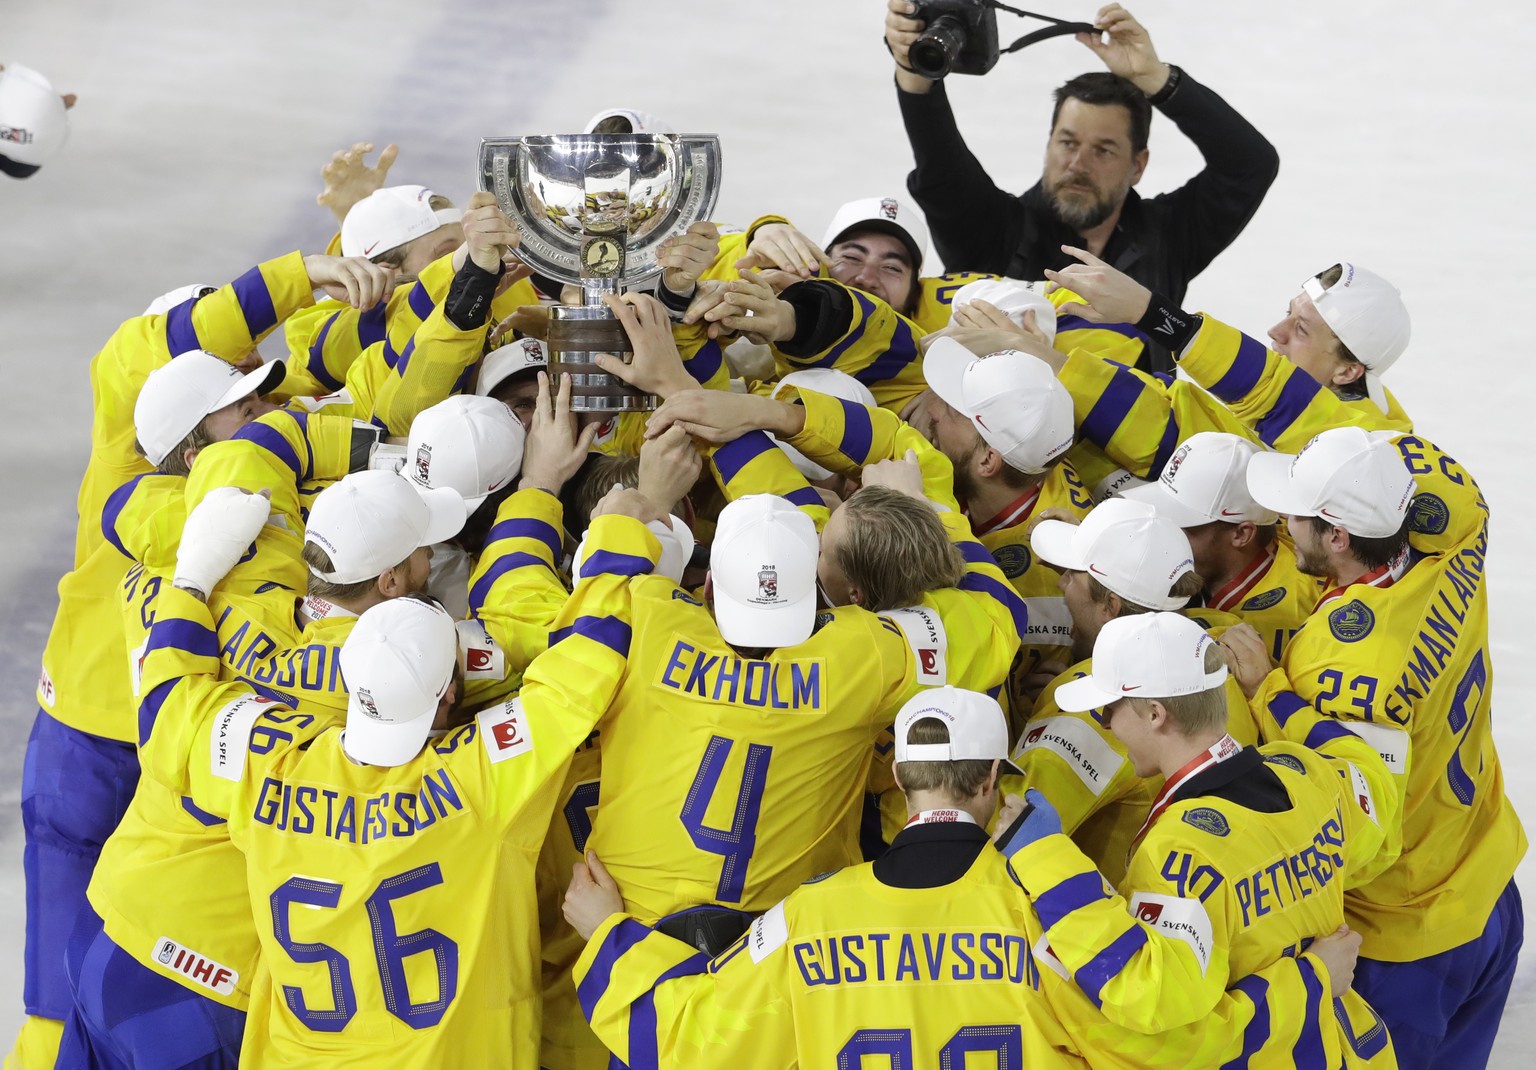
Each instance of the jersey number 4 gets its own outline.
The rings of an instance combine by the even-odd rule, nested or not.
[[[438,863],[434,862],[383,880],[365,902],[372,929],[378,974],[385,1006],[392,1015],[414,1029],[436,1026],[457,994],[458,944],[433,928],[400,935],[396,930],[392,906],[395,900],[444,883]],[[298,985],[282,985],[284,1000],[297,1019],[312,1031],[340,1032],[356,1014],[357,1002],[349,960],[327,944],[295,942],[290,932],[289,911],[293,903],[315,908],[335,908],[341,899],[342,884],[308,877],[293,877],[277,888],[270,897],[274,936],[295,963],[323,963],[328,966],[331,1009],[311,1009]],[[412,1002],[404,962],[413,955],[430,953],[434,958],[438,989],[434,999]]]
[[[680,818],[695,846],[704,851],[725,856],[715,898],[722,903],[738,903],[743,899],[747,868],[755,848],[757,825],[772,752],[770,745],[749,744],[731,824],[728,828],[711,827],[705,823],[706,812],[718,788],[721,775],[735,743],[725,737],[711,736],[699,768],[688,791]]]

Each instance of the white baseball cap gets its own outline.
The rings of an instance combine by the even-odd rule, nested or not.
[[[450,487],[463,498],[467,512],[472,512],[491,494],[507,486],[520,472],[526,435],[523,425],[500,400],[474,395],[454,395],[420,412],[412,422],[406,448],[406,463],[401,473],[422,489]]]
[[[817,605],[817,564],[820,542],[811,517],[777,495],[755,494],[731,502],[720,512],[710,555],[714,615],[723,639],[736,646],[778,648],[803,643],[812,633]]]
[[[1195,621],[1179,613],[1161,612],[1116,618],[1105,623],[1095,640],[1090,675],[1062,684],[1055,692],[1055,704],[1065,712],[1084,712],[1097,709],[1124,698],[1171,698],[1199,693],[1223,686],[1229,673],[1225,665],[1209,673],[1204,668],[1207,649],[1216,641]]]
[[[1122,498],[1152,504],[1159,515],[1166,517],[1182,528],[1191,528],[1214,522],[1272,524],[1278,519],[1274,511],[1258,504],[1249,492],[1246,475],[1250,458],[1261,451],[1259,447],[1238,435],[1219,432],[1200,432],[1191,436],[1174,451],[1155,482],[1125,489],[1121,493]]]
[[[467,512],[462,496],[450,487],[426,489],[389,470],[369,470],[351,474],[323,490],[313,501],[305,533],[305,542],[318,544],[329,555],[334,571],[315,574],[330,583],[347,584],[370,580],[405,561],[416,549],[452,538],[463,527]]]
[[[1039,557],[1058,569],[1089,572],[1109,591],[1139,606],[1159,611],[1182,608],[1188,599],[1169,595],[1174,582],[1193,571],[1192,549],[1182,529],[1168,519],[1159,516],[1150,504],[1112,497],[1094,508],[1079,526],[1053,519],[1041,522],[1031,534],[1031,547]]]
[[[143,316],[161,315],[188,300],[201,297],[216,291],[217,287],[205,284],[191,284],[171,290],[154,299],[145,309]]]
[[[1056,377],[1049,365],[1039,358],[1016,350],[1004,350],[986,357],[978,357],[958,341],[942,336],[929,348],[923,360],[924,379],[941,400],[970,420],[984,441],[1003,456],[1004,461],[1019,472],[1041,473],[1073,444],[1075,433],[1072,397]]]
[[[847,202],[838,209],[826,231],[822,244],[825,251],[846,237],[850,230],[873,230],[891,234],[903,242],[912,256],[914,273],[920,273],[929,243],[929,231],[921,215],[915,208],[895,198],[872,197]]]
[[[7,64],[0,74],[0,170],[16,178],[28,177],[53,158],[66,142],[69,130],[66,105],[47,78],[34,69],[17,64]]]
[[[540,340],[529,336],[504,343],[486,355],[482,360],[476,386],[476,395],[489,396],[495,388],[508,379],[520,373],[547,370],[548,358],[545,344]]]
[[[375,605],[360,615],[340,650],[340,664],[348,689],[346,725],[341,743],[347,756],[375,767],[403,765],[419,754],[429,737],[440,702],[453,679],[458,653],[457,633],[453,619],[438,606],[415,598],[396,598]]]
[[[998,702],[986,694],[951,686],[924,688],[905,703],[895,718],[895,763],[1000,759],[1000,772],[1023,775],[1010,760],[1009,731],[1006,717]],[[949,733],[949,743],[913,744],[908,742],[909,730],[918,720],[933,718],[945,724]]]
[[[593,133],[598,125],[607,119],[620,118],[627,120],[633,133],[647,133],[668,134],[677,133],[673,127],[652,114],[628,108],[610,108],[598,112],[589,119],[582,132],[588,134]]]
[[[1282,514],[1319,517],[1361,538],[1381,538],[1397,533],[1418,487],[1395,445],[1396,433],[1349,426],[1327,430],[1314,437],[1297,455],[1262,453],[1251,458],[1246,481],[1256,500]]]
[[[1036,284],[1008,278],[978,279],[962,286],[953,295],[951,307],[956,308],[979,300],[986,301],[998,308],[1019,328],[1025,328],[1025,313],[1031,310],[1035,312],[1035,326],[1045,334],[1048,343],[1054,343],[1057,328],[1055,307],[1043,293],[1036,289]]]
[[[774,387],[770,397],[777,400],[786,387],[807,390],[874,408],[878,403],[869,388],[847,373],[832,368],[813,368],[793,371],[783,376]],[[770,433],[770,437],[808,480],[815,481],[827,479],[833,475],[831,471],[811,460],[798,450]]]
[[[227,361],[201,350],[191,350],[180,354],[148,375],[135,401],[134,414],[135,433],[147,459],[156,466],[208,415],[248,396],[265,394],[277,388],[285,376],[285,362],[277,360],[244,374]]]
[[[661,548],[661,555],[653,574],[667,577],[675,583],[680,583],[694,550],[695,538],[692,531],[683,519],[670,514],[665,521],[651,521],[645,525],[657,538]],[[588,557],[585,532],[575,551],[571,570],[573,583],[584,578],[584,566]]]
[[[429,203],[435,192],[419,184],[381,188],[358,202],[348,211],[340,229],[343,256],[375,257],[432,232],[441,226],[462,221],[463,212],[457,208],[432,209]]]
[[[1385,413],[1389,407],[1380,378],[1400,356],[1408,344],[1411,332],[1410,316],[1397,288],[1377,274],[1349,262],[1335,264],[1342,272],[1340,279],[1330,287],[1324,287],[1319,274],[1303,283],[1303,290],[1333,332],[1366,369],[1364,378],[1368,396]]]

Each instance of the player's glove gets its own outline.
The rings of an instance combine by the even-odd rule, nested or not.
[[[1059,834],[1063,831],[1060,816],[1043,794],[1034,788],[1025,792],[1025,806],[1016,819],[996,839],[997,848],[1007,857],[1011,857],[1024,847],[1049,835]]]
[[[221,487],[210,492],[188,515],[179,544],[173,582],[175,586],[194,590],[206,597],[248,550],[270,514],[270,500],[266,494],[253,494],[234,487]]]

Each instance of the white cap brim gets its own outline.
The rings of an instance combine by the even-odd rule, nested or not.
[[[966,371],[977,358],[968,348],[951,338],[938,338],[923,356],[923,374],[925,382],[945,403],[968,418],[974,414],[965,406],[963,383]]]
[[[1209,516],[1185,503],[1159,482],[1152,482],[1124,489],[1120,494],[1122,498],[1151,505],[1159,515],[1184,529],[1197,527],[1228,518]]]
[[[394,767],[406,764],[419,754],[427,741],[436,717],[437,705],[435,700],[431,710],[409,721],[386,724],[375,721],[364,712],[353,697],[349,697],[346,726],[342,740],[343,750],[351,758],[372,766]]]
[[[428,546],[449,540],[461,531],[467,519],[470,509],[465,499],[454,489],[446,487],[428,489],[411,482],[412,487],[420,494],[428,509],[428,521],[426,531],[418,546]]]
[[[1389,410],[1389,404],[1384,386],[1379,375],[1372,371],[1367,370],[1364,376],[1366,391],[1369,398],[1385,415]]]
[[[1063,712],[1084,712],[1105,707],[1118,700],[1129,696],[1111,692],[1099,686],[1091,675],[1067,682],[1056,689],[1053,696],[1054,704]]]
[[[1293,487],[1290,477],[1290,468],[1295,459],[1295,455],[1274,453],[1258,453],[1249,460],[1246,476],[1249,491],[1257,503],[1280,514],[1313,516],[1318,515],[1311,502],[1303,500]]]
[[[286,373],[285,361],[278,359],[250,372],[235,381],[204,415],[217,411],[246,397],[253,395],[260,396],[274,391],[282,382]]]
[[[1074,536],[1079,529],[1076,525],[1057,520],[1044,520],[1035,528],[1030,537],[1030,545],[1036,555],[1050,565],[1060,570],[1087,571],[1087,562],[1078,556],[1073,546]]]

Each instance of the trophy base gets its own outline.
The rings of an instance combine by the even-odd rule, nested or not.
[[[598,353],[615,355],[627,363],[632,359],[633,349],[622,325],[606,306],[562,306],[551,307],[547,343],[551,386],[557,385],[560,373],[569,373],[572,378],[571,410],[575,412],[617,413],[650,411],[657,407],[657,396],[643,393],[604,371],[591,360]]]

